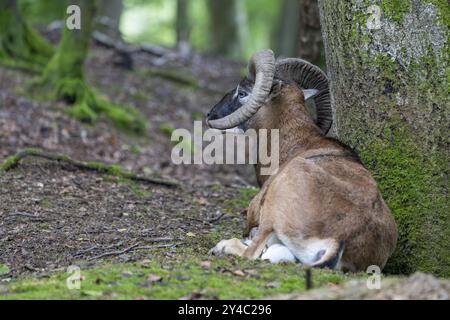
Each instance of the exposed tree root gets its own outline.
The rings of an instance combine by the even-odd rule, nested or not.
[[[119,106],[112,103],[106,98],[88,85],[83,78],[72,78],[68,77],[56,80],[52,79],[48,81],[49,77],[44,76],[35,86],[45,91],[49,86],[54,93],[54,98],[62,100],[66,102],[71,106],[67,109],[67,113],[71,116],[85,123],[95,123],[98,117],[102,115],[109,119],[119,128],[125,131],[138,134],[145,133],[148,126],[143,117],[138,110],[132,107],[123,106]]]
[[[5,172],[16,167],[22,159],[29,157],[37,157],[59,162],[57,163],[65,163],[71,165],[76,168],[83,170],[106,174],[130,180],[153,184],[162,185],[169,187],[175,187],[180,186],[178,182],[173,180],[169,180],[153,177],[142,176],[127,170],[118,165],[110,165],[99,162],[87,162],[75,160],[66,155],[52,153],[39,149],[29,148],[31,149],[26,149],[6,159],[0,166],[0,172]]]

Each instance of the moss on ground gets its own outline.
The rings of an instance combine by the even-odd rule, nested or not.
[[[240,197],[236,197],[232,199],[226,200],[225,203],[229,209],[230,212],[235,212],[240,210],[241,211],[247,208],[250,202],[253,198],[260,190],[261,189],[252,187],[250,188],[241,188],[239,189]]]
[[[177,299],[197,294],[204,298],[235,299],[257,299],[282,293],[301,292],[305,290],[305,271],[297,264],[286,264],[274,265],[261,261],[251,261],[233,258],[213,258],[207,264],[200,258],[194,256],[186,259],[164,261],[160,260],[146,261],[130,264],[105,264],[100,267],[85,270],[81,270],[80,290],[68,290],[66,282],[71,273],[59,273],[43,278],[25,278],[13,281],[6,285],[0,285],[0,299]],[[341,283],[350,277],[330,270],[317,270],[312,270],[312,279],[315,287]]]

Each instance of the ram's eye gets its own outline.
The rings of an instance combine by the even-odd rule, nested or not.
[[[238,94],[238,98],[241,99],[245,98],[248,94],[244,91],[239,91]]]

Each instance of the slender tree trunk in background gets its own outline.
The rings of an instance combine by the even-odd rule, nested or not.
[[[242,30],[246,27],[242,25],[246,19],[242,19],[242,15],[245,14],[240,8],[239,0],[206,0],[210,18],[210,35],[211,49],[212,53],[219,55],[237,58],[241,58],[243,51],[243,41]]]
[[[120,27],[120,23],[121,17],[123,10],[123,4],[122,0],[102,0],[100,1],[98,17],[100,18],[100,23],[97,29],[103,32],[114,38],[119,39],[121,38]]]
[[[62,38],[59,46],[56,52],[44,70],[41,78],[39,82],[40,86],[50,89],[55,98],[63,100],[72,106],[68,109],[68,113],[82,121],[94,123],[98,115],[103,114],[109,118],[117,125],[124,129],[136,132],[142,132],[145,128],[145,123],[140,119],[140,115],[133,109],[127,109],[112,105],[108,101],[89,86],[85,80],[84,69],[84,65],[91,40],[94,19],[97,7],[97,0],[71,0],[70,4],[79,6],[81,10],[81,29],[68,30],[65,22]]]
[[[317,0],[299,0],[299,9],[298,46],[298,56],[306,60],[323,68],[325,67],[325,62],[323,44],[321,31],[319,10]]]
[[[0,0],[0,63],[10,66],[30,69],[38,71],[48,62],[54,51],[53,47],[27,24],[23,17],[19,6],[17,0]]]
[[[189,0],[177,0],[177,7],[176,24],[177,42],[177,46],[179,51],[187,54],[190,50],[190,40],[191,28],[189,16]]]
[[[386,272],[405,273],[421,270],[444,276],[450,276],[450,220],[448,196],[449,151],[448,124],[450,103],[448,93],[449,59],[447,50],[449,15],[447,0],[437,1],[415,0],[402,1],[390,0],[333,1],[319,0],[321,19],[335,115],[335,128],[340,139],[358,150],[364,162],[374,175],[399,227],[399,240],[397,248],[386,268]]]
[[[299,28],[299,18],[298,14],[299,10],[299,0],[284,0],[281,9],[278,20],[278,25],[272,37],[273,48],[274,48],[276,54],[281,56],[288,57],[293,57],[297,56],[298,46],[299,45],[297,40],[298,36]]]

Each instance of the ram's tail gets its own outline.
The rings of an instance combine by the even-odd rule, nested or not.
[[[335,241],[335,245],[328,247],[322,257],[317,261],[312,264],[313,267],[322,268],[326,268],[335,269],[340,261],[342,257],[343,252],[345,248],[345,241],[338,241],[340,242]]]
[[[339,264],[345,248],[345,241],[339,241],[333,238],[327,238],[321,239],[317,238],[301,239],[290,238],[281,236],[279,237],[282,242],[294,255],[302,264],[320,268],[328,268],[332,269],[339,268]]]

